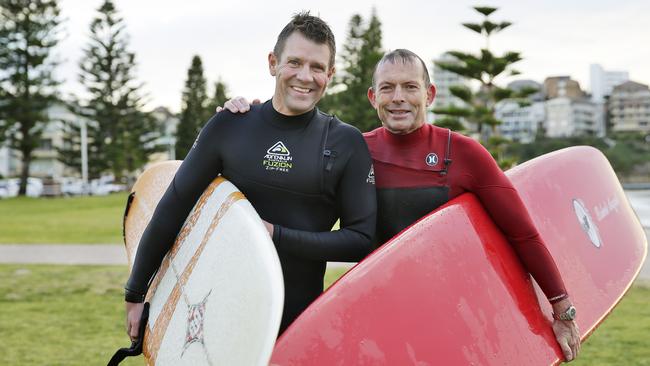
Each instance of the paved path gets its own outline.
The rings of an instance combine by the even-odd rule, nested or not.
[[[72,245],[54,244],[0,244],[0,263],[50,264],[60,264],[73,265],[77,264],[96,265],[127,265],[127,260],[126,255],[123,245],[113,244],[76,244]],[[639,279],[650,281],[650,259],[647,259],[639,275]],[[338,268],[343,267],[348,268],[354,265],[349,263],[329,262],[327,268]],[[646,228],[646,236],[650,239],[650,228]]]
[[[58,244],[4,244],[0,246],[0,263],[52,264],[60,264],[73,265],[78,264],[101,265],[127,265],[126,252],[123,245],[111,244],[76,244],[72,245]]]
[[[127,265],[126,252],[123,245],[117,244],[0,244],[0,263],[10,264],[14,263],[33,264],[53,264],[76,265]],[[353,263],[332,262],[328,262],[328,268],[349,268],[353,266]]]

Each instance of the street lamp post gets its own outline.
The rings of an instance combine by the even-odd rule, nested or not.
[[[83,194],[88,194],[89,190],[88,183],[88,156],[87,149],[87,134],[86,121],[83,119],[81,119],[81,148],[82,182],[82,188]]]

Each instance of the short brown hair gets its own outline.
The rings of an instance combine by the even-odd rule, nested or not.
[[[334,66],[336,50],[334,34],[325,21],[318,17],[311,16],[307,10],[294,15],[291,20],[283,29],[278,36],[276,43],[273,50],[274,54],[279,58],[284,48],[287,39],[293,32],[298,31],[308,39],[318,44],[327,44],[330,51],[329,68]]]
[[[411,51],[406,49],[396,49],[396,50],[386,53],[377,63],[373,72],[372,81],[372,87],[374,88],[376,85],[376,74],[378,67],[382,64],[386,62],[395,63],[398,61],[404,63],[417,63],[417,59],[422,66],[423,72],[423,79],[424,83],[427,88],[431,85],[430,77],[425,63],[418,55]]]

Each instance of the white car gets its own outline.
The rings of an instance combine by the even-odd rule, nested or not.
[[[0,197],[7,198],[11,197],[15,197],[18,195],[20,183],[20,178],[11,178],[7,180],[2,182],[2,188],[0,188]],[[27,183],[27,188],[26,195],[29,197],[38,197],[42,195],[43,189],[43,184],[41,179],[32,177],[29,177]]]
[[[81,179],[69,177],[64,177],[60,179],[61,189],[61,193],[67,196],[80,195],[84,193],[84,187],[83,182]]]
[[[90,183],[90,194],[95,195],[107,195],[113,193],[120,192],[126,190],[126,186],[122,184],[117,184],[112,176],[105,176],[98,179],[92,180]]]

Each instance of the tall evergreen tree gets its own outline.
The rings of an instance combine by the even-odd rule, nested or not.
[[[208,115],[210,116],[214,114],[217,107],[224,105],[226,101],[230,99],[228,95],[227,85],[222,81],[220,77],[216,83],[215,83],[213,96],[209,102],[208,109]]]
[[[0,0],[0,143],[6,138],[10,148],[20,151],[22,155],[22,167],[19,194],[24,196],[34,151],[39,145],[43,131],[48,122],[47,109],[56,99],[56,86],[58,82],[54,80],[52,73],[57,63],[51,54],[52,48],[58,43],[61,18],[57,0]]]
[[[83,101],[79,101],[77,111],[80,116],[89,120],[88,129],[88,148],[89,176],[95,177],[105,172],[112,172],[117,179],[128,175],[146,163],[150,154],[158,150],[154,143],[157,137],[155,123],[151,114],[143,111],[144,102],[141,93],[142,84],[135,81],[135,53],[128,51],[128,38],[124,21],[119,15],[112,1],[107,0],[98,8],[98,12],[90,25],[90,40],[84,51],[84,55],[80,62],[79,80],[85,87],[89,97]]]
[[[187,73],[187,77],[182,95],[182,102],[180,122],[179,121],[176,137],[175,156],[182,159],[187,155],[203,124],[213,112],[209,111],[208,100],[206,86],[207,82],[204,76],[203,68],[201,58],[196,54],[192,59],[191,65]]]
[[[320,105],[322,109],[335,114],[343,120],[354,125],[362,131],[368,131],[378,126],[378,119],[376,113],[367,100],[367,91],[372,83],[372,75],[376,64],[381,58],[383,54],[381,43],[381,23],[374,9],[366,26],[360,14],[354,14],[350,20],[348,34],[340,57],[342,61],[339,76],[335,77],[331,88],[332,92],[326,96]]]
[[[452,94],[467,103],[468,107],[464,108],[458,107],[441,108],[433,110],[437,114],[447,115],[444,122],[455,125],[460,117],[475,124],[478,132],[485,144],[487,134],[483,133],[483,125],[491,126],[493,136],[496,132],[496,128],[501,122],[495,118],[495,105],[498,101],[508,98],[524,98],[535,90],[525,89],[518,92],[505,88],[498,87],[495,83],[495,79],[504,74],[512,76],[520,73],[510,67],[522,59],[520,52],[507,52],[502,56],[496,56],[490,50],[490,36],[508,27],[513,23],[507,22],[494,23],[488,17],[498,8],[486,7],[475,7],[473,8],[484,17],[482,23],[463,23],[463,26],[485,37],[485,47],[477,54],[468,53],[460,51],[447,52],[456,58],[459,62],[435,62],[439,67],[470,79],[478,81],[480,86],[478,91],[473,91],[469,88],[464,86],[456,86],[449,88]]]

